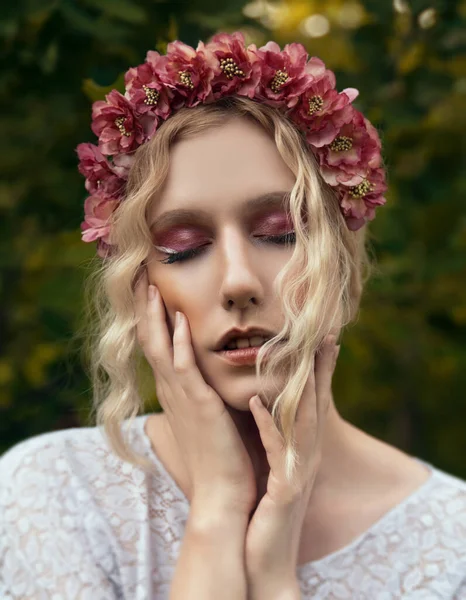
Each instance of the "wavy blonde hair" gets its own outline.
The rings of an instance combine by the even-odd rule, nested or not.
[[[84,325],[78,335],[84,338],[83,350],[85,366],[92,383],[93,403],[90,420],[103,427],[112,449],[122,459],[147,471],[154,469],[149,460],[132,451],[123,435],[121,423],[129,417],[129,428],[138,413],[143,413],[145,404],[142,393],[145,369],[150,375],[146,383],[153,391],[154,379],[136,336],[137,319],[133,304],[134,288],[152,248],[153,243],[148,225],[148,213],[156,192],[160,190],[168,174],[171,144],[223,124],[226,118],[242,117],[262,126],[274,140],[281,157],[297,178],[289,196],[289,209],[297,237],[293,254],[274,282],[277,297],[283,299],[284,326],[279,334],[261,346],[256,364],[256,375],[262,383],[276,381],[276,374],[284,375],[285,387],[270,399],[260,389],[272,411],[272,417],[284,439],[286,460],[286,478],[294,483],[297,455],[292,433],[297,409],[310,369],[314,367],[314,353],[319,350],[324,339],[334,329],[340,330],[356,318],[364,284],[371,275],[372,267],[366,247],[366,226],[355,232],[348,230],[335,192],[322,178],[315,158],[302,133],[278,110],[245,97],[231,96],[211,104],[181,109],[164,122],[152,139],[138,148],[129,175],[124,200],[111,217],[111,243],[117,247],[116,253],[102,261],[97,256],[85,285]],[[264,353],[273,349],[270,359],[263,363]],[[289,341],[277,345],[285,337]]]

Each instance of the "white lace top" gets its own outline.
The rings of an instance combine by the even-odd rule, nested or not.
[[[147,456],[154,463],[154,474],[148,477],[142,470],[122,461],[112,453],[101,429],[97,427],[67,429],[34,436],[15,445],[0,457],[0,599],[5,600],[99,600],[116,599],[139,600],[164,600],[169,598],[170,582],[174,573],[189,509],[188,500],[155,454],[143,428],[148,414],[135,419],[128,438],[135,450]],[[466,599],[466,482],[421,461],[432,470],[430,479],[347,546],[320,559],[299,566],[297,571],[303,599],[402,600]]]

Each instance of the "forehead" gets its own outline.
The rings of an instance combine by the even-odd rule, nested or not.
[[[242,206],[249,200],[248,207],[253,210],[254,199],[258,208],[265,206],[267,199],[258,200],[266,195],[269,202],[277,202],[277,193],[291,191],[296,177],[283,160],[272,137],[259,125],[244,119],[236,118],[228,121],[222,126],[209,129],[190,138],[181,140],[171,148],[169,170],[167,178],[151,207],[149,224],[157,222],[163,213],[176,209],[196,209],[209,213],[221,211],[234,211],[238,205]]]

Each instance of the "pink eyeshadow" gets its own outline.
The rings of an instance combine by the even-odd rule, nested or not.
[[[194,225],[189,227],[181,226],[175,226],[165,231],[156,233],[156,244],[176,251],[180,251],[200,246],[211,239]],[[251,231],[256,235],[280,235],[290,231],[293,227],[291,219],[282,211],[262,216],[255,221],[254,226]]]
[[[166,232],[157,234],[157,244],[162,246],[171,248],[175,250],[184,250],[186,245],[190,245],[195,246],[205,242],[207,239],[205,235],[199,234],[192,230],[179,229],[172,229]]]

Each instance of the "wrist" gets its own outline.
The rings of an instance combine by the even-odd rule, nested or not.
[[[188,521],[192,530],[202,535],[214,534],[218,532],[224,534],[238,534],[244,541],[248,525],[248,515],[244,514],[240,512],[231,510],[228,506],[221,503],[202,502],[198,499],[193,499],[190,509]]]
[[[288,579],[281,579],[278,581],[270,573],[263,576],[257,576],[254,578],[248,578],[248,600],[302,600],[301,592],[299,582],[296,576],[291,577]]]

